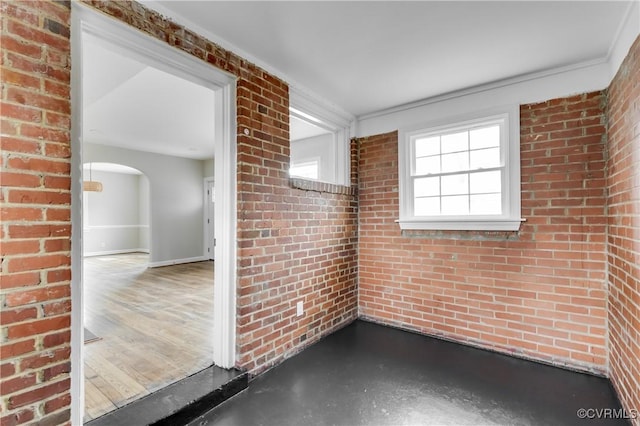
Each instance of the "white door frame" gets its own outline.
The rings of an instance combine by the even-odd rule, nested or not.
[[[71,87],[72,119],[71,139],[72,161],[71,180],[72,201],[71,206],[72,238],[71,265],[72,273],[71,352],[71,420],[74,425],[81,425],[84,413],[83,318],[82,265],[82,139],[82,38],[89,34],[124,53],[132,54],[138,60],[142,59],[155,67],[211,89],[215,91],[215,156],[216,160],[215,175],[216,187],[215,223],[218,243],[215,248],[216,265],[214,279],[214,349],[212,362],[221,367],[230,368],[235,365],[235,345],[236,333],[235,310],[236,302],[237,212],[236,171],[237,167],[236,144],[236,118],[235,105],[236,81],[235,77],[165,43],[151,37],[136,29],[77,2],[72,2],[71,48],[72,52]]]
[[[203,256],[208,260],[215,260],[215,211],[214,214],[214,220],[213,224],[210,220],[209,211],[209,183],[214,184],[215,180],[212,176],[204,178],[203,191],[204,208],[203,209],[203,227],[204,233]],[[210,235],[211,237],[210,227],[213,226],[214,234],[214,245],[212,253],[209,251]],[[214,210],[215,208],[215,200],[214,202]]]

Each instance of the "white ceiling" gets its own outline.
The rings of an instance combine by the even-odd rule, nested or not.
[[[292,115],[290,117],[290,139],[293,141],[309,138],[320,135],[325,134],[330,132],[322,128]]]
[[[97,39],[91,35],[84,35],[83,40],[83,141],[169,155],[197,159],[211,159],[214,155],[214,91],[160,70],[122,53],[117,48]],[[327,130],[292,116],[290,134],[293,141],[327,133]]]
[[[608,57],[631,2],[613,1],[304,1],[182,1],[146,1],[147,5],[155,8],[201,33],[270,69],[354,115],[359,116],[407,103],[508,78]]]
[[[152,67],[110,49],[103,43],[87,35],[83,39],[83,139],[87,142],[118,146],[136,150],[197,159],[213,158],[214,149],[214,91]]]
[[[296,87],[327,101],[338,111],[357,117],[423,99],[523,75],[607,59],[631,5],[629,1],[333,1],[166,1],[142,0],[143,3],[281,77]],[[204,159],[213,157],[213,91],[178,78],[111,50],[102,43],[87,35],[83,51],[84,140],[183,157]],[[291,140],[312,136],[322,131],[301,120],[291,119]]]

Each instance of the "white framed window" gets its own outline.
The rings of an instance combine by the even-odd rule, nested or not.
[[[297,177],[306,179],[317,180],[319,179],[319,175],[320,167],[319,160],[310,161],[291,164],[290,168],[289,173],[291,177]]]
[[[515,107],[503,112],[454,119],[448,122],[423,125],[399,131],[400,211],[399,225],[402,229],[447,230],[518,230],[520,222],[519,108]]]
[[[310,179],[314,179],[307,176],[300,176],[297,171],[299,164],[310,162],[315,158],[319,158],[317,176],[316,180],[343,186],[351,186],[350,161],[350,143],[351,127],[355,117],[316,97],[305,91],[301,91],[294,86],[289,86],[290,134],[291,152],[290,175]]]

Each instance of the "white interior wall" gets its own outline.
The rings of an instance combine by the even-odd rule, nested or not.
[[[136,225],[139,221],[138,182],[138,175],[92,170],[92,180],[101,182],[103,185],[103,191],[99,192],[86,192],[89,200],[89,216],[85,220],[89,226]]]
[[[292,141],[290,147],[290,164],[302,163],[317,160],[320,162],[319,176],[319,181],[336,183],[336,149],[334,136],[331,132],[318,136]]]
[[[203,189],[204,161],[163,155],[85,142],[83,148],[84,162],[105,162],[125,165],[139,170],[146,175],[149,180],[148,187],[150,203],[149,221],[150,251],[151,255],[149,266],[158,266],[203,260],[204,231],[203,226]]]
[[[363,137],[385,133],[412,126],[443,121],[455,122],[457,117],[480,113],[486,110],[544,101],[550,99],[603,89],[608,85],[607,72],[608,66],[604,62],[590,67],[572,70],[529,80],[521,81],[517,80],[454,93],[372,114],[360,118],[358,122],[357,135]]]
[[[148,219],[144,217],[144,211],[141,211],[141,207],[149,202],[148,197],[143,201],[140,192],[140,181],[146,178],[135,174],[119,173],[93,170],[91,174],[93,180],[101,182],[104,190],[100,192],[94,192],[84,191],[83,196],[83,202],[85,206],[85,216],[83,234],[84,239],[83,250],[85,256],[131,252],[141,251],[148,252],[150,247],[139,238],[144,227],[148,227]],[[85,180],[90,178],[85,170]]]
[[[139,245],[143,251],[149,252],[150,244],[150,235],[149,231],[150,219],[150,187],[148,178],[144,175],[138,175],[138,193],[139,213],[139,217],[138,221],[139,225],[139,232],[138,236],[139,240]]]
[[[215,163],[214,159],[210,159],[208,160],[204,160],[204,164],[203,177],[213,177],[215,172]]]

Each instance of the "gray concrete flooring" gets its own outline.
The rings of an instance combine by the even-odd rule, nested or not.
[[[176,426],[185,424],[207,411],[207,407],[215,406],[228,399],[247,386],[247,374],[236,370],[226,370],[215,366],[211,366],[182,380],[172,384],[116,410],[110,412],[98,418],[85,423],[85,426],[144,426],[148,425],[161,426]]]
[[[218,425],[475,425],[627,425],[628,420],[607,418],[582,419],[577,415],[580,409],[620,409],[620,405],[607,379],[565,370],[398,330],[362,321],[356,321],[253,380],[244,391],[192,422],[191,426]]]

